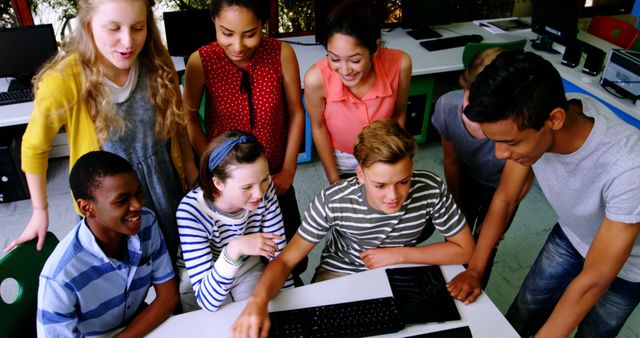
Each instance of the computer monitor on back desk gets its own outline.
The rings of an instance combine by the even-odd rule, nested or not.
[[[432,29],[433,26],[442,25],[451,23],[453,12],[453,6],[451,0],[402,0],[402,27],[410,29],[407,34],[418,40],[434,38],[438,38],[442,35]]]
[[[164,12],[163,17],[168,50],[171,56],[184,57],[185,63],[191,54],[203,46],[215,41],[216,36],[215,29],[209,10],[190,10],[188,11]]]
[[[564,0],[560,1],[554,0],[534,0],[532,4],[533,8],[531,20],[532,32],[536,33],[539,35],[537,40],[531,44],[534,49],[556,54],[560,52],[553,49],[553,42],[558,43],[565,46],[573,44],[577,41],[578,29],[578,20],[580,9],[583,7],[585,0]]]
[[[31,79],[34,75],[46,61],[57,53],[58,48],[53,29],[52,24],[45,24],[43,25],[37,25],[0,29],[0,68],[0,78],[15,77],[9,87],[9,91],[31,88]]]

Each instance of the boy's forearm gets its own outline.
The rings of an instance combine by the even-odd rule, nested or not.
[[[453,242],[439,242],[417,247],[402,247],[403,263],[412,264],[426,264],[439,265],[460,264],[464,264],[468,262],[471,255],[472,248],[466,248]]]
[[[277,257],[268,264],[263,272],[253,293],[250,298],[260,304],[266,306],[269,300],[279,293],[287,278],[291,273],[293,267],[288,267],[283,260]]]
[[[172,280],[156,286],[156,297],[147,308],[140,312],[122,332],[115,336],[119,338],[130,337],[141,337],[149,333],[167,319],[174,311],[179,302],[179,297],[175,278],[170,279]]]
[[[484,220],[480,227],[481,231],[467,269],[478,272],[483,277],[484,271],[491,255],[501,238],[508,222],[518,201],[506,200],[502,200],[499,196],[495,196]]]
[[[607,290],[607,287],[603,287],[598,283],[593,283],[586,281],[584,276],[578,275],[569,285],[560,299],[551,315],[535,337],[568,337],[588,312],[598,301]]]

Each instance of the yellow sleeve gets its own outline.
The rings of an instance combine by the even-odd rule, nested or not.
[[[22,140],[21,156],[22,168],[24,172],[38,174],[46,172],[48,164],[48,155],[51,148],[52,140],[62,127],[68,123],[68,118],[77,105],[79,94],[79,77],[67,68],[62,70],[57,69],[49,69],[37,85],[38,89],[34,101],[34,108]]]

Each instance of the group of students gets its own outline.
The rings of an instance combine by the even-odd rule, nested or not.
[[[560,218],[506,317],[522,336],[567,336],[578,326],[578,336],[615,336],[640,300],[640,244],[636,239],[640,226],[639,131],[618,121],[601,103],[584,96],[567,101],[558,73],[549,62],[532,53],[489,51],[479,54],[461,76],[462,91],[439,99],[433,119],[443,138],[446,183],[431,172],[413,169],[413,158],[418,146],[404,127],[412,62],[406,53],[382,47],[374,13],[368,1],[345,0],[328,17],[327,56],[312,66],[304,77],[306,107],[311,118],[314,142],[330,185],[318,193],[300,218],[293,185],[304,117],[297,59],[289,44],[261,35],[270,13],[268,0],[212,0],[211,15],[216,27],[216,41],[197,50],[187,62],[183,96],[173,65],[160,39],[149,0],[79,0],[79,27],[64,51],[45,66],[35,79],[35,107],[23,139],[22,160],[32,198],[33,214],[23,234],[6,249],[36,237],[41,248],[49,222],[45,176],[51,140],[62,126],[66,129],[70,148],[70,186],[81,220],[53,252],[40,275],[37,327],[41,336],[143,336],[181,307],[183,312],[202,308],[213,312],[225,303],[247,299],[246,307],[231,329],[234,337],[267,337],[269,326],[267,302],[282,289],[300,285],[308,253],[324,238],[326,243],[313,280],[317,282],[379,267],[402,263],[445,264],[468,263],[468,268],[447,285],[452,296],[466,303],[473,302],[487,282],[498,243],[534,176]],[[417,247],[435,229],[447,240]],[[198,113],[203,94],[207,100],[203,131]],[[148,305],[143,302],[151,285],[157,297]]]

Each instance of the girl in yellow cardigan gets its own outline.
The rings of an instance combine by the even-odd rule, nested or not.
[[[5,251],[33,238],[38,238],[37,249],[42,247],[49,222],[46,188],[46,172],[52,139],[63,126],[66,130],[70,151],[70,168],[84,153],[100,149],[119,154],[132,163],[142,182],[145,205],[156,213],[170,253],[174,259],[178,246],[178,240],[175,211],[187,187],[195,180],[197,173],[190,144],[186,132],[177,75],[169,55],[162,43],[152,12],[153,0],[80,0],[78,13],[79,25],[69,44],[39,72],[35,79],[35,96],[34,109],[23,138],[22,149],[22,168],[26,175],[33,206],[32,216],[23,233],[7,247]]]

